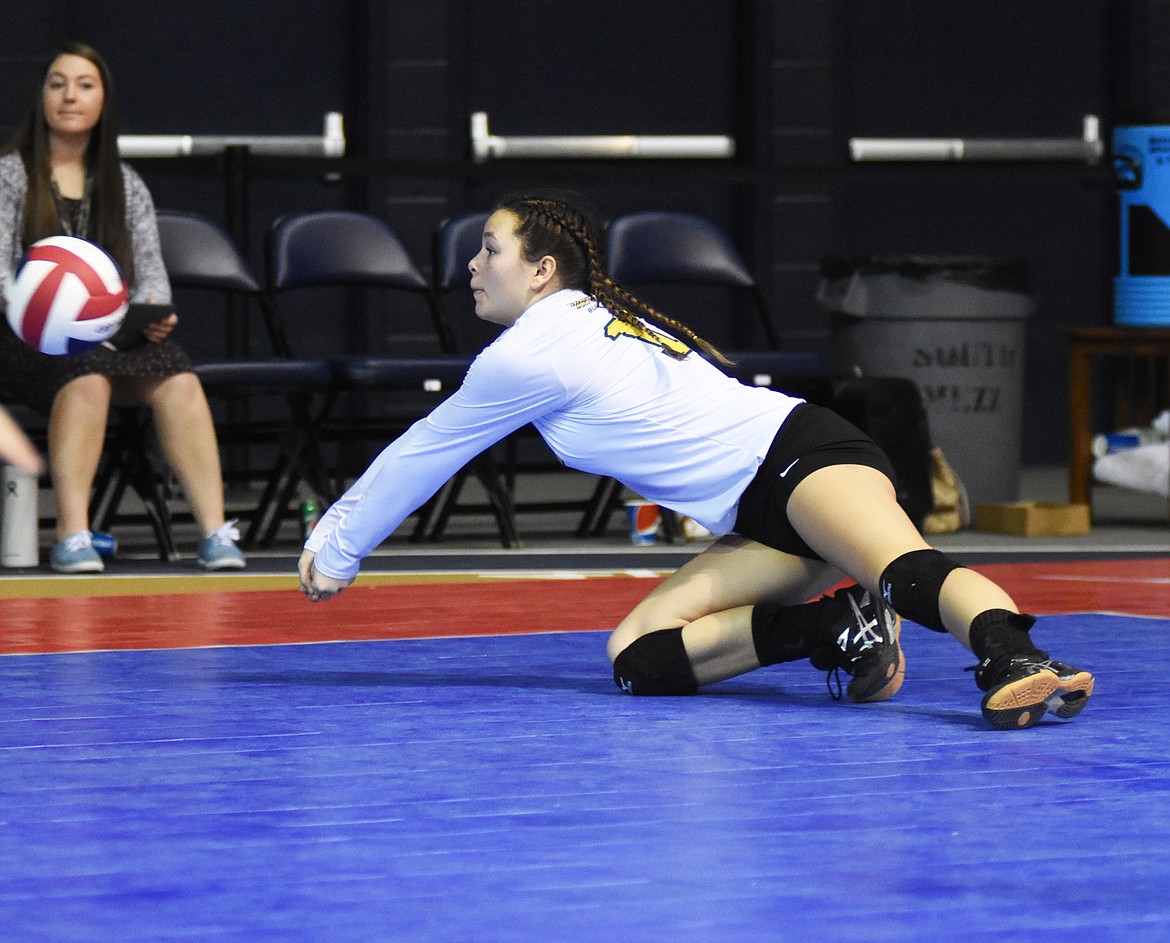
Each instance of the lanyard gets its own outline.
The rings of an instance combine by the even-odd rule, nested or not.
[[[67,235],[87,238],[90,218],[93,179],[91,175],[87,175],[85,181],[83,195],[80,201],[67,200],[63,198],[55,180],[51,181],[51,188],[57,207],[59,220]],[[71,213],[71,203],[78,206],[76,214]]]

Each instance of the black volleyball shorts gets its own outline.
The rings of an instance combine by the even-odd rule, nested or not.
[[[831,465],[852,464],[874,467],[896,483],[895,470],[884,452],[858,428],[827,408],[803,402],[792,411],[777,433],[762,464],[740,499],[734,532],[780,551],[815,560],[822,559],[799,535],[788,520],[786,509],[789,498],[797,485],[814,471]]]

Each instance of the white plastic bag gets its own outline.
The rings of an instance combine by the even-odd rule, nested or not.
[[[1143,445],[1121,451],[1108,453],[1096,459],[1093,468],[1093,474],[1097,481],[1144,492],[1155,493],[1170,499],[1170,441]]]

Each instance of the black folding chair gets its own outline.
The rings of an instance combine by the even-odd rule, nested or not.
[[[758,283],[727,233],[711,219],[694,213],[664,211],[642,211],[622,215],[612,220],[607,230],[608,268],[611,278],[625,285],[668,284],[720,286],[744,291],[749,295],[770,349],[780,349],[779,332]]]
[[[455,340],[432,287],[409,254],[397,232],[386,222],[368,214],[351,211],[323,211],[288,215],[274,222],[267,239],[269,297],[275,315],[277,300],[296,290],[341,286],[359,289],[387,289],[413,294],[426,303],[441,353],[437,356],[400,356],[349,353],[330,357],[335,396],[377,394],[384,411],[380,415],[347,418],[334,416],[334,396],[326,403],[317,420],[322,433],[352,441],[357,438],[388,440],[425,414],[461,383],[471,358],[454,354]],[[487,452],[471,462],[471,468],[486,489],[503,545],[517,546],[513,504]],[[428,537],[433,516],[425,508],[415,532],[416,539]],[[336,324],[354,317],[359,308],[343,306],[344,310],[330,314]]]
[[[448,316],[457,350],[473,357],[496,338],[502,330],[502,326],[477,318],[469,286],[470,275],[468,264],[481,248],[483,230],[490,213],[483,211],[460,214],[443,220],[435,230],[432,241],[432,258],[435,293],[445,314],[454,311],[454,317]]]
[[[277,445],[277,458],[261,475],[265,485],[242,542],[246,547],[271,542],[281,521],[277,511],[282,496],[287,498],[290,488],[303,480],[323,504],[337,496],[321,457],[313,405],[332,390],[332,372],[326,359],[291,359],[288,342],[262,289],[231,238],[218,224],[195,214],[176,211],[160,211],[158,217],[163,256],[173,288],[215,293],[225,300],[239,299],[262,313],[273,358],[229,358],[197,364],[196,371],[207,394],[229,402],[228,420],[216,425],[221,442],[251,446],[267,442]],[[252,408],[256,399],[281,402],[286,412],[279,418],[257,417]]]
[[[91,527],[104,530],[116,519],[127,487],[137,492],[156,538],[162,560],[171,560],[177,557],[172,531],[169,505],[170,475],[155,458],[149,415],[138,406],[113,409],[113,423],[95,485],[89,509]],[[207,288],[229,293],[260,295],[259,285],[247,270],[229,238],[213,224],[192,214],[161,210],[157,215],[163,259],[172,287]]]
[[[694,213],[655,210],[627,213],[612,220],[607,230],[608,273],[615,282],[634,288],[646,285],[680,285],[725,288],[748,295],[767,345],[766,349],[723,350],[734,363],[723,370],[750,385],[770,385],[782,377],[820,375],[825,371],[820,352],[781,350],[779,331],[759,284],[727,233],[713,220]],[[600,480],[578,533],[597,535],[603,533],[613,511],[620,505],[621,486],[611,479]],[[719,337],[709,339],[722,347]]]

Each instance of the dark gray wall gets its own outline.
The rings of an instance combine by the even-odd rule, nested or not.
[[[390,218],[426,265],[433,226],[449,212],[487,206],[500,191],[531,183],[572,185],[589,193],[610,214],[643,207],[693,208],[727,224],[758,270],[790,344],[822,344],[832,326],[813,301],[821,256],[846,253],[979,253],[1028,259],[1039,307],[1028,325],[1025,461],[1033,465],[1065,460],[1066,349],[1062,332],[1068,325],[1108,323],[1115,208],[1107,179],[1074,168],[850,167],[845,143],[850,136],[1076,136],[1084,113],[1101,114],[1104,132],[1123,111],[1166,106],[1170,6],[1163,0],[977,0],[960,4],[923,0],[693,0],[684,4],[629,0],[563,3],[450,0],[328,3],[266,0],[234,5],[198,0],[177,4],[43,1],[9,10],[0,43],[0,134],[6,134],[32,92],[42,56],[58,38],[80,37],[102,49],[116,72],[124,132],[295,134],[318,132],[325,111],[344,112],[351,151],[341,181],[256,163],[248,181],[246,218],[229,220],[222,168],[213,162],[137,161],[161,205],[197,210],[247,229],[246,248],[258,263],[266,224],[281,212],[323,206],[367,207]],[[735,136],[741,157],[731,165],[574,164],[475,168],[468,163],[468,115],[484,109],[498,133],[727,133]],[[379,299],[362,299],[366,327],[335,342],[426,346],[422,310],[399,316]],[[759,342],[758,330],[732,300],[669,297],[698,328],[738,344]],[[210,350],[221,324],[187,341]],[[734,312],[730,322],[713,317],[714,306]]]

